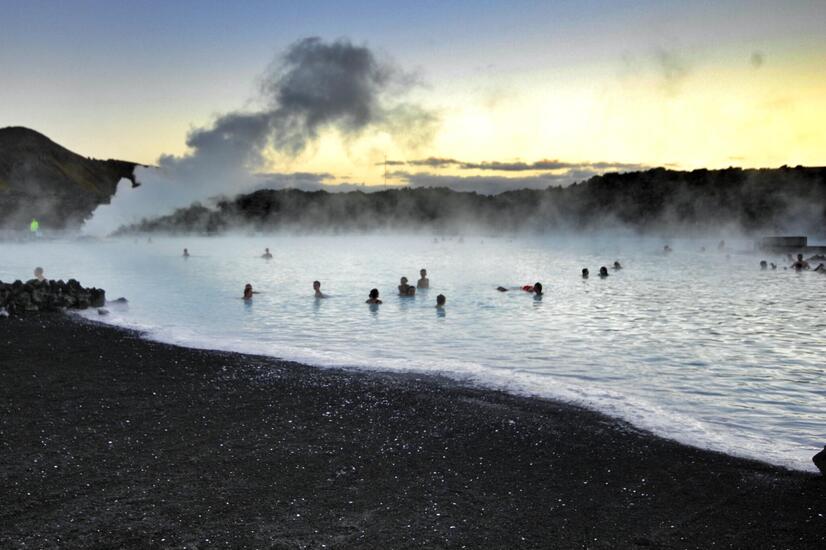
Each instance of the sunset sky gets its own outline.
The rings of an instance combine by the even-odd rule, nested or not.
[[[284,50],[300,39],[316,35],[326,41],[343,38],[373,51],[379,57],[415,77],[404,98],[433,113],[437,122],[429,139],[409,141],[373,128],[345,139],[331,128],[296,157],[270,150],[260,171],[323,173],[329,182],[382,183],[384,157],[392,161],[391,182],[417,173],[424,177],[533,177],[546,174],[572,178],[605,169],[665,165],[682,168],[741,166],[826,165],[826,1],[573,1],[331,2],[89,1],[53,2],[0,0],[0,126],[28,125],[82,155],[155,163],[161,154],[185,155],[188,131],[209,126],[219,115],[260,106],[262,76]],[[410,163],[427,158],[452,159],[456,162]]]

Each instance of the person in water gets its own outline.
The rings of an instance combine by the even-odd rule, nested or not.
[[[326,298],[327,296],[321,292],[320,287],[321,289],[321,283],[317,280],[313,282],[314,296],[317,298]]]
[[[425,288],[423,289],[429,288],[429,280],[427,277],[427,271],[423,267],[420,271],[420,278],[417,282],[417,288]]]
[[[436,299],[436,308],[440,308],[438,309],[444,308],[446,302],[446,298],[443,294],[439,294]]]
[[[46,279],[44,275],[44,271],[42,267],[36,267],[34,270],[34,277],[39,281],[45,281]]]
[[[582,278],[585,279],[589,278],[589,272],[588,268],[582,268]]]
[[[264,259],[272,259],[273,256],[272,255],[270,252],[269,248],[265,248],[265,252],[264,253],[261,257]]]
[[[375,289],[375,288],[370,291],[368,299],[366,301],[367,304],[382,304],[382,302],[379,298],[379,293],[378,289]]]
[[[826,274],[826,264],[822,263],[821,262],[814,270],[814,271],[819,273]]]
[[[797,260],[790,266],[797,271],[807,270],[812,269],[810,265],[807,261],[803,259],[803,254],[797,254]]]
[[[777,268],[777,264],[773,262],[770,264],[772,270],[776,270]]]
[[[400,281],[400,285],[398,285],[399,295],[404,296],[411,296],[415,295],[416,288],[408,284],[408,279],[405,277],[401,277]]]
[[[761,270],[767,270],[768,266],[768,265],[767,261],[763,260],[761,260],[759,265],[760,265]]]
[[[599,272],[599,276],[602,278],[608,277],[609,275],[607,267],[603,266],[601,266]]]
[[[621,270],[622,268],[622,266],[619,261],[615,261],[613,265],[613,269],[616,271]]]
[[[670,253],[674,250],[667,244],[665,246],[664,244],[663,252],[666,253]]]
[[[183,251],[183,255],[181,255],[185,258],[188,258],[190,255],[187,248],[184,248]]]
[[[525,285],[521,287],[522,291],[533,293],[538,296],[541,296],[543,288],[541,282],[537,282],[532,285]]]
[[[258,292],[253,290],[252,284],[248,283],[247,283],[244,288],[243,297],[244,300],[251,300],[253,296],[253,294],[258,294]]]

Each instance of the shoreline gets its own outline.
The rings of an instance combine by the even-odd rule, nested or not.
[[[0,490],[7,496],[0,505],[0,545],[48,547],[99,545],[131,547],[201,546],[340,547],[674,547],[815,547],[826,544],[826,481],[821,476],[680,444],[637,429],[625,422],[576,405],[473,387],[439,375],[312,367],[260,356],[185,348],[144,339],[135,331],[71,316],[56,314],[0,320]]]

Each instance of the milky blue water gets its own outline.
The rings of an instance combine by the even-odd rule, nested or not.
[[[247,236],[243,237],[91,241],[42,241],[32,244],[0,243],[0,281],[29,277],[35,265],[42,265],[50,278],[77,278],[84,284],[106,288],[108,298],[128,297],[128,308],[110,307],[110,316],[87,315],[106,322],[143,329],[149,338],[183,345],[269,355],[316,365],[442,373],[459,379],[512,392],[569,400],[622,418],[640,427],[682,442],[811,471],[810,457],[826,443],[826,385],[823,378],[826,353],[824,302],[826,275],[758,269],[759,256],[748,241],[729,243],[727,253],[717,252],[716,242],[671,241],[674,253],[663,255],[661,239],[464,238],[434,242],[433,237],[378,236],[338,237]],[[427,267],[432,288],[408,299],[397,296],[396,285],[403,274],[414,282],[421,267]],[[541,281],[547,290],[541,302],[521,291],[496,292],[496,285],[514,286]],[[596,276],[597,269],[619,259],[625,268],[602,280]],[[371,287],[379,288],[384,304],[374,308],[363,303]],[[310,285],[318,278],[329,298],[316,301]],[[259,292],[249,304],[240,298],[247,281]],[[442,313],[433,306],[438,293],[447,295],[447,306]],[[259,256],[267,246],[275,256],[268,262]],[[583,281],[579,272],[586,265],[592,277]],[[184,246],[193,256],[181,258]]]

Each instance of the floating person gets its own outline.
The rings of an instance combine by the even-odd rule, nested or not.
[[[803,254],[797,254],[797,260],[790,266],[797,271],[807,270],[812,269],[810,265],[807,261],[803,259]]]
[[[614,270],[617,271],[622,269],[622,266],[618,260],[614,262],[613,267]]]
[[[313,282],[313,284],[314,294],[315,298],[325,298],[328,296],[324,294],[323,294],[320,289],[321,287],[321,283],[317,280]]]
[[[429,288],[429,280],[427,277],[427,271],[423,267],[420,271],[420,278],[417,282],[417,288],[422,288],[426,289]]]
[[[35,268],[33,273],[36,280],[41,281],[46,281],[46,279],[44,275],[44,270],[43,268],[39,266]]]
[[[187,248],[184,248],[183,251],[183,257],[186,258],[190,257],[190,255]]]
[[[446,303],[446,298],[443,294],[439,294],[436,299],[436,308],[444,308],[444,307]]]
[[[777,264],[773,262],[770,264],[772,270],[776,270],[777,268]]]
[[[252,284],[248,283],[247,283],[244,288],[243,295],[243,299],[248,301],[252,299],[253,295],[254,294],[258,294],[259,292],[253,290]]]
[[[368,304],[375,305],[382,304],[382,302],[379,298],[379,293],[378,289],[374,288],[370,291],[368,299],[364,302]]]
[[[272,253],[271,255],[270,250],[269,248],[265,248],[265,250],[264,254],[262,254],[261,258],[266,259],[268,260],[273,258]]]
[[[759,265],[760,265],[761,270],[767,270],[768,266],[768,265],[767,261],[763,260],[761,260]]]
[[[520,289],[526,292],[532,293],[537,296],[541,296],[543,291],[542,283],[537,282],[532,285],[523,285]]]
[[[400,285],[398,287],[399,295],[404,296],[414,296],[415,294],[416,288],[408,284],[408,279],[405,277],[401,277],[400,281]]]
[[[601,266],[599,272],[599,276],[602,278],[608,277],[609,275],[607,267],[603,266]]]
[[[663,252],[667,254],[673,252],[673,250],[667,243],[663,248]]]
[[[585,279],[589,278],[589,269],[587,268],[582,268],[581,274],[582,272],[582,278]]]

